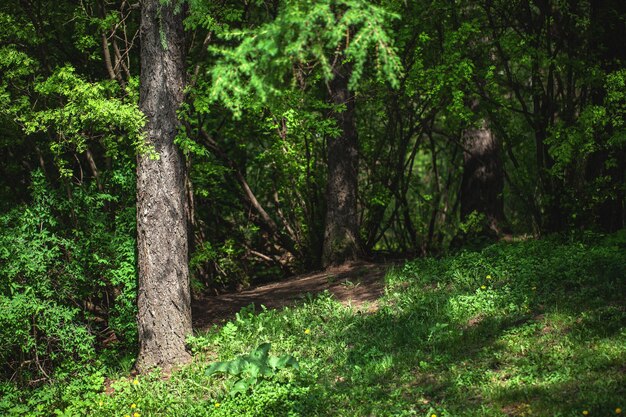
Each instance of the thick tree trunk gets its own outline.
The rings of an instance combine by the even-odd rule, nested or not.
[[[192,332],[188,263],[188,214],[185,181],[185,165],[181,154],[174,142],[178,127],[176,112],[182,102],[185,75],[184,68],[184,36],[181,13],[174,13],[174,5],[166,5],[159,0],[144,0],[142,4],[141,29],[141,74],[140,107],[147,119],[146,128],[147,140],[158,154],[158,159],[144,153],[138,156],[137,177],[137,212],[139,281],[138,298],[139,352],[136,366],[142,372],[156,366],[167,369],[190,359],[185,347],[185,338]]]
[[[464,169],[461,186],[460,202],[461,214],[461,220],[465,221],[474,212],[484,215],[486,222],[481,233],[491,235],[500,235],[504,218],[503,199],[502,195],[504,185],[503,176],[503,170],[499,146],[496,137],[486,123],[483,126],[467,129],[464,134]]]
[[[327,206],[322,258],[322,265],[326,267],[342,264],[357,259],[360,253],[359,247],[357,205],[358,173],[358,145],[356,127],[354,98],[348,88],[350,70],[348,65],[342,65],[335,73],[334,78],[330,85],[333,104],[346,106],[343,112],[335,114],[341,133],[339,137],[329,139],[327,160],[328,166],[327,199]]]

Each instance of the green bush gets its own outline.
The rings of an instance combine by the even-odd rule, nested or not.
[[[122,341],[126,345],[134,345],[136,340],[135,309],[136,275],[135,269],[134,212],[132,201],[121,201],[110,193],[98,191],[95,187],[66,185],[65,190],[55,190],[45,179],[41,172],[34,172],[31,186],[32,202],[15,208],[0,216],[0,364],[0,377],[24,383],[29,383],[52,378],[57,367],[78,366],[95,357],[96,349],[102,347],[101,341]],[[110,189],[132,187],[132,181],[125,182],[117,180],[110,183]]]

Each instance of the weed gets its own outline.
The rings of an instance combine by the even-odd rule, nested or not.
[[[269,356],[270,343],[263,343],[250,353],[239,357],[234,360],[214,363],[204,372],[208,376],[218,373],[224,373],[238,377],[236,381],[230,385],[228,390],[230,395],[245,394],[250,388],[254,388],[262,379],[273,377],[279,371],[288,367],[299,369],[298,363],[292,355],[283,355],[279,357],[273,356]]]

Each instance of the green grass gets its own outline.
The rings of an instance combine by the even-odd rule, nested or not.
[[[602,238],[588,238],[586,242],[554,239],[495,244],[480,251],[466,251],[440,259],[419,259],[387,273],[385,294],[374,314],[343,306],[327,294],[308,298],[302,304],[279,311],[243,309],[229,324],[189,339],[195,355],[194,363],[165,380],[157,374],[138,378],[137,383],[121,374],[103,394],[103,375],[96,370],[76,378],[73,384],[40,389],[24,400],[22,392],[4,387],[4,399],[0,399],[0,414],[51,415],[54,407],[59,415],[125,416],[136,412],[143,416],[432,416],[583,416],[613,416],[619,407],[626,409],[626,233]],[[273,355],[292,354],[299,362],[300,368],[280,370],[256,385],[247,395],[229,396],[228,391],[234,377],[204,374],[209,364],[217,360],[228,360],[249,352],[263,342],[271,342]]]

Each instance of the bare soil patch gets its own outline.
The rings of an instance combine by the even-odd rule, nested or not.
[[[243,307],[253,304],[257,307],[263,305],[267,308],[276,309],[291,305],[305,297],[307,293],[317,294],[327,290],[343,303],[359,308],[367,304],[369,312],[377,309],[376,301],[384,294],[384,275],[391,265],[358,262],[339,267],[297,276],[287,280],[253,287],[237,293],[228,293],[215,296],[202,296],[193,300],[192,304],[193,324],[196,330],[205,330],[216,324],[222,323],[232,318]]]

